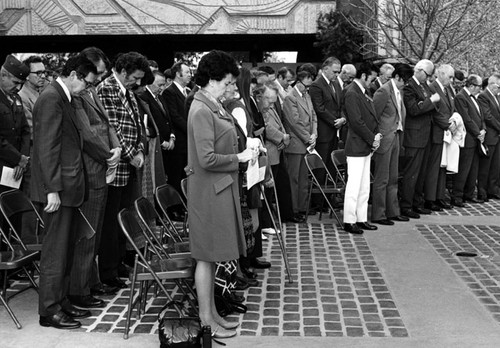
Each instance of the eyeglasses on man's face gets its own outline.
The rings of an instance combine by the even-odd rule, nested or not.
[[[34,74],[38,76],[39,77],[41,77],[47,74],[46,70],[39,70],[41,71],[36,71],[30,72],[30,74]]]

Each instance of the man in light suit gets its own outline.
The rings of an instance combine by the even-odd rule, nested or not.
[[[477,199],[473,197],[477,179],[479,162],[478,146],[483,143],[485,139],[486,129],[476,97],[481,92],[482,80],[480,76],[471,73],[465,82],[465,87],[457,93],[455,100],[455,104],[457,111],[462,117],[466,130],[466,134],[464,147],[460,149],[459,162],[459,169],[454,179],[453,184],[451,204],[460,207],[464,207],[464,202],[479,203]]]
[[[377,150],[380,144],[381,135],[378,131],[378,122],[372,100],[367,89],[376,75],[376,71],[372,64],[364,62],[357,68],[356,77],[346,90],[344,97],[345,112],[348,124],[348,131],[345,149],[348,177],[345,190],[344,207],[344,230],[349,233],[356,234],[362,234],[364,230],[376,230],[377,227],[368,223],[368,201],[370,193],[370,165],[372,152]]]
[[[167,174],[168,178],[168,183],[172,185],[182,196],[181,181],[185,176],[184,168],[187,163],[187,112],[185,108],[186,99],[190,91],[187,87],[191,80],[192,75],[189,67],[184,61],[180,61],[171,66],[171,72],[175,77],[173,82],[162,94],[173,125],[175,137],[175,146],[172,151],[168,154]],[[175,215],[181,215],[184,213],[178,208]]]
[[[307,172],[304,156],[307,152],[307,147],[312,149],[316,146],[317,132],[317,117],[315,112],[309,95],[308,90],[313,81],[313,77],[309,71],[304,70],[297,73],[297,82],[294,88],[285,99],[283,107],[285,122],[285,128],[290,137],[290,144],[285,150],[286,155],[292,195],[292,204],[295,216],[299,217],[306,212],[308,187]]]
[[[449,131],[454,132],[455,125],[449,123],[449,119],[455,111],[453,96],[450,90],[451,82],[454,77],[454,69],[449,65],[445,64],[438,67],[437,72],[437,78],[429,87],[432,93],[436,93],[440,96],[440,100],[436,105],[436,109],[432,114],[431,141],[431,145],[426,167],[427,167],[424,184],[424,195],[425,203],[424,207],[433,211],[438,211],[453,208],[450,204],[445,201],[446,169],[440,167],[443,148],[443,137],[445,131]]]
[[[477,188],[478,192],[477,197],[481,200],[487,201],[491,198],[500,199],[499,191],[497,193],[497,182],[500,171],[500,143],[499,139],[500,131],[500,106],[497,96],[500,91],[500,74],[494,73],[488,80],[488,85],[482,93],[478,97],[478,101],[486,127],[485,144],[488,148],[489,153],[489,157],[481,157],[479,160],[479,168]]]
[[[410,66],[406,64],[400,64],[397,69],[393,71],[393,77],[385,84],[375,91],[373,99],[376,114],[379,121],[379,131],[382,135],[379,148],[373,153],[374,169],[374,174],[372,202],[372,222],[384,225],[393,225],[395,221],[407,221],[410,219],[400,215],[400,211],[398,199],[398,179],[399,157],[400,147],[406,112],[402,96],[402,90],[406,82],[411,78],[412,70]]]
[[[90,236],[85,223],[79,225],[77,242],[75,246],[74,257],[70,280],[69,299],[73,305],[83,308],[103,307],[104,303],[101,299],[93,297],[93,294],[100,295],[115,293],[118,289],[114,287],[106,287],[100,283],[96,258],[101,236],[104,213],[107,198],[108,186],[106,182],[106,172],[109,167],[116,167],[120,159],[121,151],[120,145],[114,129],[109,123],[108,116],[97,95],[93,86],[86,89],[72,99],[72,103],[76,113],[83,142],[83,159],[87,175],[88,185],[88,196],[86,202],[81,206],[81,211],[96,233]],[[96,85],[106,72],[109,62],[103,52],[95,47],[87,47],[80,54],[92,61],[97,70]]]
[[[435,104],[440,100],[440,96],[436,93],[431,93],[426,82],[428,78],[432,76],[434,69],[433,63],[429,60],[424,59],[418,62],[415,66],[413,75],[403,90],[403,98],[406,110],[406,114],[403,145],[405,149],[405,154],[406,162],[403,169],[403,174],[400,206],[402,215],[411,218],[420,218],[420,214],[430,214],[431,211],[423,207],[423,185],[426,172],[425,160],[428,155],[430,147],[431,121],[432,113],[435,109]]]
[[[33,165],[31,187],[31,200],[45,204],[45,233],[40,262],[39,307],[40,325],[64,329],[80,328],[81,323],[73,318],[82,318],[90,316],[90,311],[77,309],[67,299],[74,246],[77,238],[77,228],[82,221],[78,208],[85,201],[86,187],[82,150],[83,145],[74,108],[71,104],[71,99],[95,81],[97,71],[95,65],[88,59],[80,55],[68,60],[59,77],[46,88],[39,97],[33,110],[34,128]]]
[[[110,124],[114,127],[117,136],[120,143],[122,152],[114,180],[108,186],[108,197],[104,214],[103,231],[99,248],[99,271],[102,282],[107,285],[121,288],[126,287],[125,283],[119,279],[119,270],[125,257],[126,247],[126,241],[118,226],[117,215],[121,209],[130,207],[138,192],[138,182],[137,171],[143,167],[145,150],[143,142],[144,125],[132,90],[136,85],[140,85],[141,81],[149,67],[147,59],[137,52],[129,52],[119,56],[115,63],[112,74],[97,87],[97,94],[109,117]]]

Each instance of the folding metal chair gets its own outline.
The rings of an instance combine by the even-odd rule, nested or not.
[[[174,281],[179,288],[188,299],[194,311],[197,311],[183,286],[184,284],[179,280],[192,279],[194,274],[192,259],[176,259],[170,258],[166,252],[154,242],[141,226],[134,215],[130,210],[124,209],[118,213],[118,222],[125,236],[134,249],[136,254],[131,280],[126,322],[125,326],[124,339],[127,339],[130,326],[130,320],[133,308],[139,303],[138,311],[138,317],[140,317],[143,300],[147,295],[147,291],[150,284],[154,283],[165,294],[169,301],[173,300],[170,294],[163,283],[163,281],[168,280]],[[142,233],[146,240],[144,249],[139,248],[132,236],[138,233]],[[140,290],[138,295],[134,301],[134,292],[136,281],[140,283]],[[174,307],[181,316],[183,315],[181,308],[174,304]]]
[[[3,242],[7,249],[6,251],[0,251],[0,270],[3,277],[2,282],[2,286],[0,296],[0,301],[5,307],[18,329],[23,328],[8,304],[8,302],[11,298],[21,293],[30,288],[34,288],[38,292],[38,287],[34,280],[33,275],[26,267],[35,266],[35,261],[40,258],[40,251],[28,250],[20,244],[13,244],[13,242],[17,243],[20,239],[16,232],[13,230],[6,234],[3,229],[0,228],[0,246]],[[17,273],[22,272],[26,274],[31,284],[15,292],[11,296],[7,296],[8,272],[12,272]]]
[[[344,149],[341,149],[332,151],[331,155],[331,159],[333,164],[336,171],[334,179],[335,182],[338,187],[345,187],[347,180],[347,161]]]
[[[20,220],[24,214],[31,213],[33,217],[36,221],[34,221],[36,228],[36,235],[38,239],[44,228],[43,220],[31,201],[22,191],[15,189],[0,193],[0,209],[10,228],[12,230],[16,231],[16,235],[20,237],[22,233],[15,226],[14,219],[18,218]],[[21,239],[21,237],[18,242],[23,248],[31,250],[41,250],[42,245],[41,242],[34,244],[25,245]]]
[[[329,207],[331,212],[335,217],[341,227],[342,223],[335,211],[335,208],[331,201],[331,196],[342,195],[344,188],[338,188],[332,176],[320,156],[315,153],[309,153],[305,155],[305,162],[310,176],[310,180],[307,204],[307,209],[309,209],[310,200],[313,193],[321,193]],[[319,170],[324,170],[326,174],[324,183],[320,183],[317,176]],[[330,198],[326,196],[330,194]],[[320,220],[321,218],[321,211],[320,213]]]
[[[160,209],[164,219],[167,221],[170,227],[174,231],[173,233],[185,239],[188,237],[187,218],[187,213],[182,226],[182,231],[179,231],[179,225],[174,223],[169,216],[168,213],[169,208],[180,205],[182,205],[187,212],[186,204],[182,197],[177,190],[167,183],[163,185],[159,186],[155,189],[155,199]],[[185,180],[183,184],[181,180],[181,187],[185,187]]]

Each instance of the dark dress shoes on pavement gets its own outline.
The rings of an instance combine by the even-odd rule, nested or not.
[[[122,288],[127,288],[127,287],[126,283],[119,278],[114,278],[110,279],[104,280],[102,282],[103,284],[111,287]]]
[[[445,209],[452,209],[453,207],[453,206],[445,201],[445,200],[440,199],[435,201],[436,205],[437,205],[442,208]]]
[[[62,311],[69,316],[73,318],[79,319],[86,318],[91,316],[91,312],[87,309],[81,309],[76,307],[69,302],[66,302],[62,307]]]
[[[257,274],[256,273],[251,271],[247,268],[241,268],[242,273],[244,274],[246,278],[252,279],[256,279],[257,278]]]
[[[431,210],[424,207],[414,207],[413,210],[415,213],[423,215],[429,215],[433,212]]]
[[[71,303],[72,304],[77,307],[84,308],[96,308],[103,307],[105,306],[105,302],[103,300],[96,298],[91,295],[81,296],[71,296],[72,295],[68,296],[68,298]]]
[[[251,259],[250,264],[253,268],[260,269],[266,269],[271,267],[271,263],[269,262],[260,260],[256,258],[252,258],[254,259]]]
[[[364,230],[377,230],[378,228],[377,226],[369,224],[368,222],[356,222],[357,226]]]
[[[249,288],[250,286],[248,283],[245,278],[237,277],[236,276],[236,280],[234,289],[237,290],[245,290]]]
[[[120,289],[117,287],[110,286],[103,284],[99,285],[101,286],[97,286],[93,288],[91,288],[91,295],[96,296],[114,295]]]
[[[363,234],[363,230],[356,224],[348,223],[344,223],[344,230],[349,233],[354,234]]]
[[[62,311],[57,312],[57,313],[50,316],[40,316],[39,323],[42,327],[52,327],[60,329],[75,329],[81,327],[81,323],[75,320]]]
[[[376,224],[385,225],[389,226],[394,225],[394,222],[388,219],[381,219],[379,220],[372,220],[372,222]]]
[[[464,201],[468,203],[477,204],[481,204],[485,202],[483,199],[477,198],[465,198]]]
[[[442,211],[443,209],[437,204],[433,201],[426,201],[424,205],[424,209],[425,208],[432,211]]]
[[[410,218],[406,216],[398,215],[399,216],[388,217],[388,219],[392,221],[407,222],[411,219]]]
[[[464,204],[462,200],[460,199],[452,199],[451,202],[452,205],[458,207],[464,207]]]
[[[406,209],[408,210],[402,210],[401,213],[402,217],[407,217],[413,219],[419,219],[420,217],[419,213],[416,212],[410,209]]]

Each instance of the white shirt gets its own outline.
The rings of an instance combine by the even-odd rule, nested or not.
[[[56,80],[56,82],[60,84],[62,88],[71,103],[72,98],[69,90],[67,87],[60,77],[59,76]]]
[[[300,97],[303,97],[303,95],[297,87],[296,85],[294,88],[298,93]]]
[[[184,96],[187,96],[187,93],[184,86],[183,88],[178,82],[174,80],[173,82],[175,85],[180,91]]]

